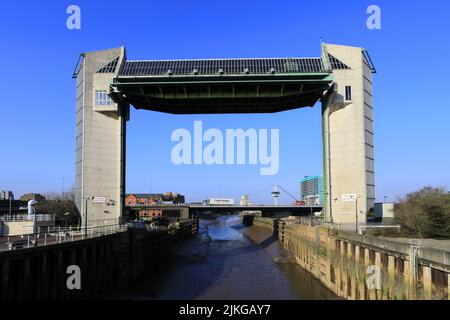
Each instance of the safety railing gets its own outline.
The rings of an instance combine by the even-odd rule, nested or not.
[[[17,222],[36,221],[40,221],[38,222],[45,221],[54,221],[55,219],[55,215],[53,214],[30,214],[32,215],[26,214],[13,214],[9,215],[10,214],[6,215],[0,216],[0,220],[2,221],[9,222]]]
[[[17,236],[10,236],[0,239],[0,251],[34,247],[69,242],[104,236],[128,230],[127,225],[115,224],[117,225],[109,225],[85,228],[77,226],[66,226],[68,227],[58,226],[46,227],[45,231],[40,230],[40,232],[33,233]]]
[[[379,229],[399,229],[402,227],[399,225],[382,224],[370,223],[366,224],[366,223],[359,223],[357,227],[355,223],[336,223],[325,221],[319,217],[303,217],[293,220],[285,220],[287,225],[299,225],[299,224],[312,226],[316,226],[318,225],[330,228],[330,229],[346,231],[353,231],[362,234],[366,233],[368,230]]]

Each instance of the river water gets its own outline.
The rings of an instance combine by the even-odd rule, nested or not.
[[[197,236],[182,241],[174,246],[169,255],[161,259],[151,272],[139,279],[136,283],[125,290],[115,291],[107,294],[106,298],[131,299],[281,299],[285,300],[298,299],[336,299],[336,296],[323,286],[320,282],[294,263],[289,262],[289,255],[270,234],[250,228],[244,227],[239,216],[219,216],[213,219],[200,219],[199,232]]]

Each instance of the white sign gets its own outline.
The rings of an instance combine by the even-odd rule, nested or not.
[[[92,202],[95,203],[105,203],[106,201],[106,197],[93,197]]]
[[[347,202],[355,202],[356,200],[356,194],[342,194],[342,201]]]

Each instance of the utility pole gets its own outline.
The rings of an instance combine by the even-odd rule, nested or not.
[[[66,198],[64,196],[64,177],[62,177],[62,184],[61,195],[62,199]]]
[[[358,204],[357,200],[358,196],[356,196],[355,199],[355,206],[356,222],[356,232],[358,235],[359,230],[358,229]]]
[[[86,197],[85,200],[85,224],[84,222],[85,226],[84,228],[85,230],[85,235],[87,238],[87,218],[88,214],[87,210],[88,206],[88,201],[89,197]]]

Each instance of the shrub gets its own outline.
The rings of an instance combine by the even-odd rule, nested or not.
[[[450,238],[450,193],[446,192],[444,188],[440,187],[425,187],[417,191],[409,194],[395,206],[395,221],[401,225],[403,231],[408,235],[423,238]]]

